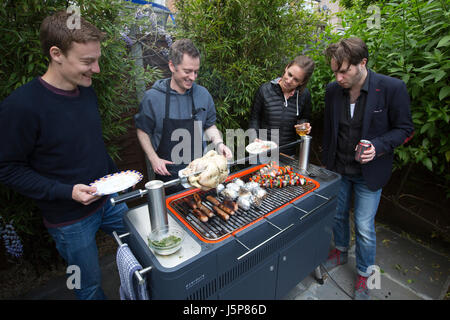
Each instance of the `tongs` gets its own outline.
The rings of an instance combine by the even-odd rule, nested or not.
[[[110,201],[113,206],[120,203],[134,199],[140,197],[142,197],[148,193],[148,189],[142,190],[143,189],[138,189],[110,199]],[[199,171],[198,171],[185,176],[182,176],[176,179],[171,180],[164,183],[163,186],[165,188],[180,184],[188,184],[188,179],[189,177],[197,175],[206,170],[204,169]]]

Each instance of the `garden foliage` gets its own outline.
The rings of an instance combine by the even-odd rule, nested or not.
[[[281,76],[287,63],[297,55],[301,54],[302,46],[316,33],[319,20],[317,16],[306,11],[302,7],[303,1],[288,2],[283,0],[263,0],[259,1],[243,0],[177,0],[177,38],[184,37],[191,38],[201,51],[201,67],[198,82],[207,88],[212,95],[215,103],[218,116],[217,124],[223,133],[225,129],[248,128],[249,111],[255,94],[260,85],[277,77]]]

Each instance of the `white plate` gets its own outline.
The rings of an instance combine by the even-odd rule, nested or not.
[[[128,170],[110,174],[98,179],[88,185],[97,187],[97,191],[95,195],[107,195],[122,191],[128,188],[133,186],[142,180],[143,176],[140,172],[133,170]]]
[[[271,141],[258,141],[256,142],[250,143],[250,144],[246,146],[246,151],[250,154],[258,154],[264,152],[266,152],[277,147],[277,145],[275,142]]]

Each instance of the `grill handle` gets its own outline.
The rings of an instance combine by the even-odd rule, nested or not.
[[[268,242],[279,236],[281,234],[293,226],[295,225],[293,224],[292,224],[281,230],[275,234],[262,242],[254,247],[250,249],[246,246],[240,241],[236,238],[234,239],[245,248],[248,250],[247,252],[237,258],[238,261],[242,259],[243,258]]]
[[[138,197],[142,197],[148,193],[148,191],[139,189],[116,197],[111,198],[110,201],[113,207],[114,206],[117,204],[128,201],[134,199]]]
[[[300,218],[301,221],[319,209],[334,199],[337,196],[333,196],[329,198],[328,198],[315,192],[314,192],[311,194],[319,197],[323,199],[325,199],[325,201],[310,211],[309,212],[299,207],[294,204],[293,205],[294,208],[304,213],[306,213],[301,217]]]
[[[139,197],[143,197],[144,195],[148,194],[148,190],[147,189],[143,190],[139,189],[110,199],[111,204],[114,206],[123,202],[129,201]],[[187,178],[194,175],[197,175],[203,172],[205,170],[200,170],[198,171],[190,174],[186,176],[180,177],[176,179],[171,180],[164,183],[164,188],[167,188],[175,185],[182,184],[187,184],[188,182]]]
[[[143,275],[148,272],[152,270],[153,267],[151,266],[140,270],[135,271],[134,275],[135,275],[139,282],[139,284],[142,284],[144,282]],[[123,245],[123,243],[121,240],[121,238],[131,235],[130,234],[129,232],[121,235],[118,235],[115,230],[112,232],[114,238],[119,246],[119,247]]]

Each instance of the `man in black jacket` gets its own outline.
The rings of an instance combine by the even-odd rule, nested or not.
[[[350,238],[349,229],[349,213],[352,195],[354,195],[354,215],[356,239],[356,263],[358,277],[355,288],[355,299],[369,299],[367,280],[375,263],[376,238],[374,221],[381,195],[382,188],[388,181],[391,175],[394,152],[394,148],[408,141],[412,136],[414,130],[410,110],[410,101],[405,83],[400,80],[379,74],[367,69],[368,51],[366,44],[359,38],[349,38],[330,45],[325,52],[335,76],[336,81],[327,85],[325,99],[323,149],[323,162],[327,169],[340,173],[342,177],[337,209],[333,230],[335,249],[331,251],[325,266],[328,269],[347,262],[347,253]],[[370,146],[361,156],[359,161],[355,161],[355,151],[360,139],[370,140]]]

